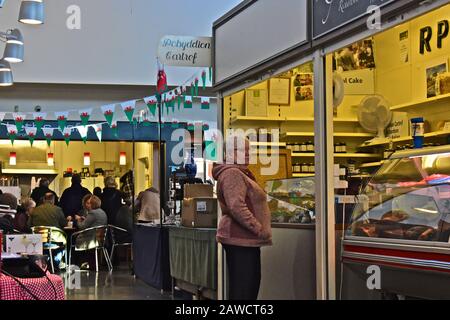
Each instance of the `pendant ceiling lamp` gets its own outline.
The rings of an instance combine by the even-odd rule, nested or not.
[[[16,63],[23,62],[24,56],[24,46],[23,37],[19,29],[14,29],[6,34],[6,44],[4,53],[3,58],[7,61],[11,63]]]
[[[13,76],[11,70],[11,68],[9,62],[3,59],[0,59],[0,86],[9,86],[13,85]]]
[[[44,3],[40,0],[25,0],[21,2],[19,17],[19,22],[26,24],[30,24],[34,25],[43,24],[44,22]]]

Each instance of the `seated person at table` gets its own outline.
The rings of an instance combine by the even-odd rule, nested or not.
[[[41,205],[43,203],[43,199],[46,193],[50,193],[54,194],[55,198],[55,205],[58,205],[58,197],[55,192],[50,189],[49,188],[50,181],[46,178],[41,178],[39,182],[39,186],[32,190],[31,197],[33,199],[37,206]]]
[[[31,233],[31,229],[28,226],[28,220],[33,211],[36,206],[36,204],[34,200],[30,198],[26,198],[28,199],[23,200],[21,205],[17,208],[17,212],[14,218],[13,223],[15,229],[22,233]]]
[[[48,193],[44,195],[43,204],[35,208],[32,213],[28,221],[28,225],[30,228],[36,226],[57,227],[55,228],[63,229],[67,225],[67,221],[61,208],[54,205],[55,199],[54,195],[52,193]]]
[[[160,198],[159,191],[152,187],[144,191],[139,194],[136,203],[136,207],[139,213],[138,217],[138,221],[143,222],[153,222],[160,219]]]
[[[81,185],[81,176],[77,174],[74,174],[71,179],[72,183],[71,187],[65,189],[61,197],[60,201],[60,205],[66,217],[70,216],[73,217],[81,212],[82,206],[82,200],[85,195],[91,194],[89,190],[85,188]]]
[[[84,207],[86,208],[87,214],[86,216],[82,216],[76,215],[75,218],[76,219],[78,228],[81,230],[107,225],[107,217],[105,212],[101,208],[101,200],[97,196],[93,195],[86,195],[82,201]],[[87,250],[95,247],[97,243],[96,240],[96,234],[95,230],[93,230],[79,235],[76,239],[76,249],[81,250]]]

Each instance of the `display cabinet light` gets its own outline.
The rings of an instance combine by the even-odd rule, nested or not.
[[[85,152],[84,155],[84,159],[83,164],[86,166],[90,166],[91,161],[91,157],[89,152]]]
[[[10,166],[16,166],[17,162],[17,157],[16,152],[10,152],[9,163]]]
[[[47,156],[47,162],[48,166],[54,166],[54,154],[52,153],[48,153]]]
[[[126,152],[120,152],[119,163],[121,166],[125,166],[127,163]]]

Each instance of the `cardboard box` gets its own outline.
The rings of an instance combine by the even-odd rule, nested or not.
[[[181,217],[182,219],[182,225],[186,227],[201,228],[217,228],[217,199],[210,197],[200,197],[198,198],[192,198],[183,200],[182,213]]]
[[[188,184],[184,185],[184,197],[185,199],[194,198],[207,197],[205,198],[211,197],[212,199],[213,195],[213,186],[208,184]]]

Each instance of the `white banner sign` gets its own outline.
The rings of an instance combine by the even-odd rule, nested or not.
[[[161,63],[172,66],[189,67],[211,67],[211,53],[212,43],[211,45],[212,37],[206,37],[176,36],[168,35],[162,38],[158,47],[158,57]]]

